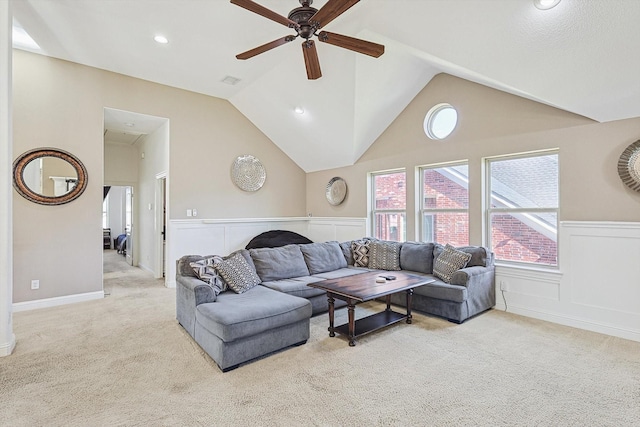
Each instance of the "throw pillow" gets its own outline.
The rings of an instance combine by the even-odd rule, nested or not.
[[[365,239],[359,240],[351,242],[351,248],[354,261],[354,266],[359,267],[368,267],[369,263],[369,252],[371,241],[372,240]]]
[[[215,269],[222,277],[228,285],[230,289],[237,293],[243,293],[259,284],[261,281],[254,269],[249,265],[241,253],[236,253],[236,254],[215,264]]]
[[[385,241],[373,241],[370,243],[369,254],[369,268],[394,271],[400,270],[400,253],[401,245],[399,242]]]
[[[446,244],[442,252],[434,262],[433,273],[434,275],[442,280],[446,283],[450,283],[453,274],[458,270],[465,267],[471,258],[471,254],[466,253],[458,250],[449,244]]]
[[[208,284],[212,287],[216,296],[220,293],[226,291],[228,287],[225,281],[220,276],[216,270],[215,265],[223,260],[223,258],[219,256],[215,255],[197,261],[191,262],[190,265],[193,269],[197,277]]]

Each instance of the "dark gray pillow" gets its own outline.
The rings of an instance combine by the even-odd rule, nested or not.
[[[302,253],[310,274],[316,274],[335,270],[347,267],[347,262],[340,246],[337,242],[332,242],[304,244],[299,246]]]
[[[250,249],[249,252],[255,266],[256,271],[263,282],[304,276],[308,276],[309,272],[302,253],[298,245],[286,245],[286,246],[274,248],[264,248]]]
[[[354,265],[354,260],[353,255],[351,249],[351,245],[352,241],[345,241],[347,242],[342,242],[340,243],[340,247],[343,253],[345,259],[348,265]]]
[[[403,270],[415,271],[429,274],[433,274],[434,243],[404,242],[400,254],[400,265]]]

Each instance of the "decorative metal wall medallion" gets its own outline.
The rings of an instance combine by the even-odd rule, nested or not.
[[[627,147],[618,160],[618,174],[625,185],[634,190],[640,192],[640,139]]]
[[[335,206],[341,204],[345,200],[347,193],[347,185],[344,179],[337,177],[333,177],[328,183],[326,187],[326,196],[328,203]]]
[[[251,192],[259,190],[263,185],[266,179],[266,171],[263,165],[256,157],[249,155],[244,155],[236,158],[232,164],[231,173],[232,180],[236,186],[245,191]]]

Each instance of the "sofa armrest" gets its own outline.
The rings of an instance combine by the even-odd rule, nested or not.
[[[488,281],[493,281],[494,273],[493,275],[494,267],[473,266],[464,268],[457,271],[453,274],[451,279],[450,284],[455,285],[459,285],[467,287],[467,288],[472,287],[477,283]]]
[[[178,289],[178,293],[183,292],[181,293],[193,294],[193,303],[194,307],[204,303],[216,302],[217,296],[212,287],[208,284],[197,278],[188,276],[177,276],[177,284],[182,285]],[[192,300],[191,295],[187,299]]]
[[[191,336],[195,338],[196,307],[200,304],[216,301],[216,296],[212,288],[207,284],[197,278],[178,274],[176,278],[176,317],[179,322]]]

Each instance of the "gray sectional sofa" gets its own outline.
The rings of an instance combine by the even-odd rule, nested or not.
[[[412,309],[459,323],[494,306],[495,295],[493,254],[485,248],[473,246],[458,248],[457,254],[464,253],[466,261],[462,269],[447,264],[442,252],[450,250],[438,244],[407,242],[401,243],[364,239],[356,241],[288,245],[276,248],[242,249],[226,257],[189,255],[177,261],[177,319],[194,340],[207,352],[223,371],[230,370],[245,362],[290,346],[304,344],[309,337],[309,317],[328,310],[326,292],[306,285],[315,282],[379,270],[400,270],[421,276],[434,276],[435,281],[414,289]],[[394,304],[405,305],[404,294],[391,296]]]

